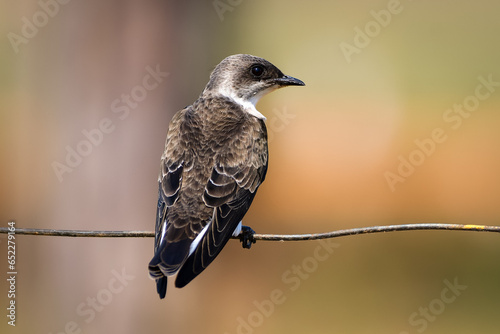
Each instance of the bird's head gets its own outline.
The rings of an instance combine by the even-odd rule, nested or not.
[[[218,64],[210,76],[210,80],[205,89],[205,92],[209,91],[213,93],[217,93],[234,99],[238,101],[249,102],[255,105],[260,98],[276,89],[288,86],[305,86],[304,82],[293,77],[285,75],[275,66],[265,59],[250,55],[244,54],[238,54],[227,57]]]

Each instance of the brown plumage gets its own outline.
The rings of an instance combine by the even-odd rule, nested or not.
[[[211,263],[234,233],[239,231],[239,226],[266,174],[268,162],[267,133],[264,116],[257,111],[254,106],[260,97],[275,89],[290,85],[304,85],[302,81],[285,75],[273,65],[264,59],[248,55],[234,55],[225,59],[215,68],[206,87],[200,96],[193,104],[178,112],[173,118],[169,127],[159,175],[159,196],[156,223],[155,254],[149,265],[150,275],[157,280],[157,289],[161,299],[165,297],[168,276],[178,273],[175,284],[178,288],[185,286]]]

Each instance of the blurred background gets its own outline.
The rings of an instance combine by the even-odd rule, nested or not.
[[[283,89],[263,98],[257,108],[267,116],[270,140],[269,173],[244,221],[260,233],[311,233],[364,226],[426,222],[498,225],[500,216],[500,76],[499,3],[495,1],[299,1],[87,1],[21,1],[0,3],[0,46],[1,226],[15,218],[18,228],[125,230],[152,230],[154,226],[159,165],[169,121],[175,112],[194,101],[207,83],[210,72],[225,56],[247,52],[270,60],[285,73],[304,80],[306,86]],[[415,231],[338,238],[327,242],[257,242],[250,251],[242,249],[239,241],[231,240],[216,261],[186,288],[176,290],[171,279],[166,299],[160,301],[146,269],[153,252],[153,239],[110,239],[16,236],[17,265],[16,327],[7,325],[8,287],[4,278],[0,287],[2,313],[1,331],[24,333],[433,333],[497,333],[500,322],[500,236],[489,233],[441,231]],[[2,276],[7,275],[7,238],[1,235]]]

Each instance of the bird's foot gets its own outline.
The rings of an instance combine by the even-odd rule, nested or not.
[[[241,232],[240,233],[239,238],[242,243],[243,248],[245,248],[250,249],[252,244],[256,242],[256,241],[253,236],[256,233],[253,229],[248,226],[242,226]]]

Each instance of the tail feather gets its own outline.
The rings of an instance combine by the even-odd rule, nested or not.
[[[155,256],[151,261],[149,265],[149,273],[152,278],[155,279],[157,287],[157,291],[161,299],[165,298],[167,287],[167,283],[168,279],[167,278],[161,270],[156,260]]]
[[[161,300],[162,299],[165,298],[167,289],[167,280],[168,280],[166,276],[156,279],[157,291]]]
[[[169,243],[163,242],[158,248],[149,264],[149,273],[152,278],[156,280],[157,287],[157,291],[161,299],[165,298],[167,287],[167,277],[175,274],[183,264],[189,254],[190,240],[185,239],[178,242]]]

